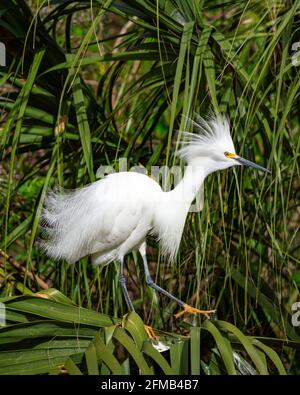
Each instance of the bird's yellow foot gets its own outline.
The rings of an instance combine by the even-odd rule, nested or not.
[[[186,313],[193,314],[202,314],[206,316],[206,318],[210,319],[210,314],[216,313],[214,312],[217,310],[200,310],[191,306],[187,304],[186,303],[183,307],[183,310],[175,314],[175,318],[178,318]]]
[[[144,328],[147,334],[150,339],[155,339],[158,337],[155,334],[155,333],[152,327],[144,324]]]

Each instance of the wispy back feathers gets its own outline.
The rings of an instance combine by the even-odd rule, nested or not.
[[[69,262],[72,263],[88,253],[91,244],[95,239],[95,235],[93,232],[93,223],[95,216],[92,215],[96,208],[95,195],[94,191],[98,183],[95,183],[78,190],[66,190],[59,188],[48,192],[42,214],[41,225],[41,237],[37,243],[38,247],[44,250],[50,256],[56,259],[65,259]]]

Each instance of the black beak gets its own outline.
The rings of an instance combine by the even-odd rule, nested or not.
[[[232,158],[242,165],[247,165],[245,166],[251,167],[255,169],[260,170],[267,173],[271,174],[271,171],[265,168],[250,161],[241,157],[237,156],[237,157]]]

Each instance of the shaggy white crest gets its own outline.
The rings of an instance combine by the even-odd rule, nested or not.
[[[194,120],[188,118],[188,120],[193,126],[194,133],[184,132],[183,134],[184,140],[182,143],[182,148],[178,151],[177,155],[187,161],[189,165],[195,158],[198,162],[200,158],[211,157],[215,154],[223,154],[227,151],[231,153],[235,153],[235,149],[233,143],[230,133],[230,129],[229,122],[226,116],[221,114],[215,114],[211,113],[206,119],[197,115]]]

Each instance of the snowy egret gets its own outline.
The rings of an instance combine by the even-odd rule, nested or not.
[[[164,192],[158,183],[149,176],[135,172],[123,172],[111,174],[81,189],[69,191],[58,190],[50,192],[47,196],[42,215],[42,227],[48,236],[42,242],[42,247],[48,255],[56,259],[63,259],[72,263],[90,254],[94,265],[105,264],[117,260],[120,264],[119,279],[128,308],[133,312],[134,308],[127,289],[123,269],[124,256],[133,250],[138,250],[142,256],[147,284],[181,305],[183,309],[177,316],[184,313],[203,314],[208,317],[214,310],[200,310],[190,306],[154,283],[149,272],[146,254],[146,236],[150,234],[155,235],[160,242],[163,255],[172,260],[176,255],[181,239],[186,218],[190,207],[206,176],[213,172],[237,165],[246,165],[265,172],[270,171],[237,155],[233,143],[227,118],[221,115],[212,115],[207,120],[198,117],[192,122],[195,133],[185,133],[186,140],[178,152],[179,156],[187,162],[185,173],[181,181],[170,191]]]

